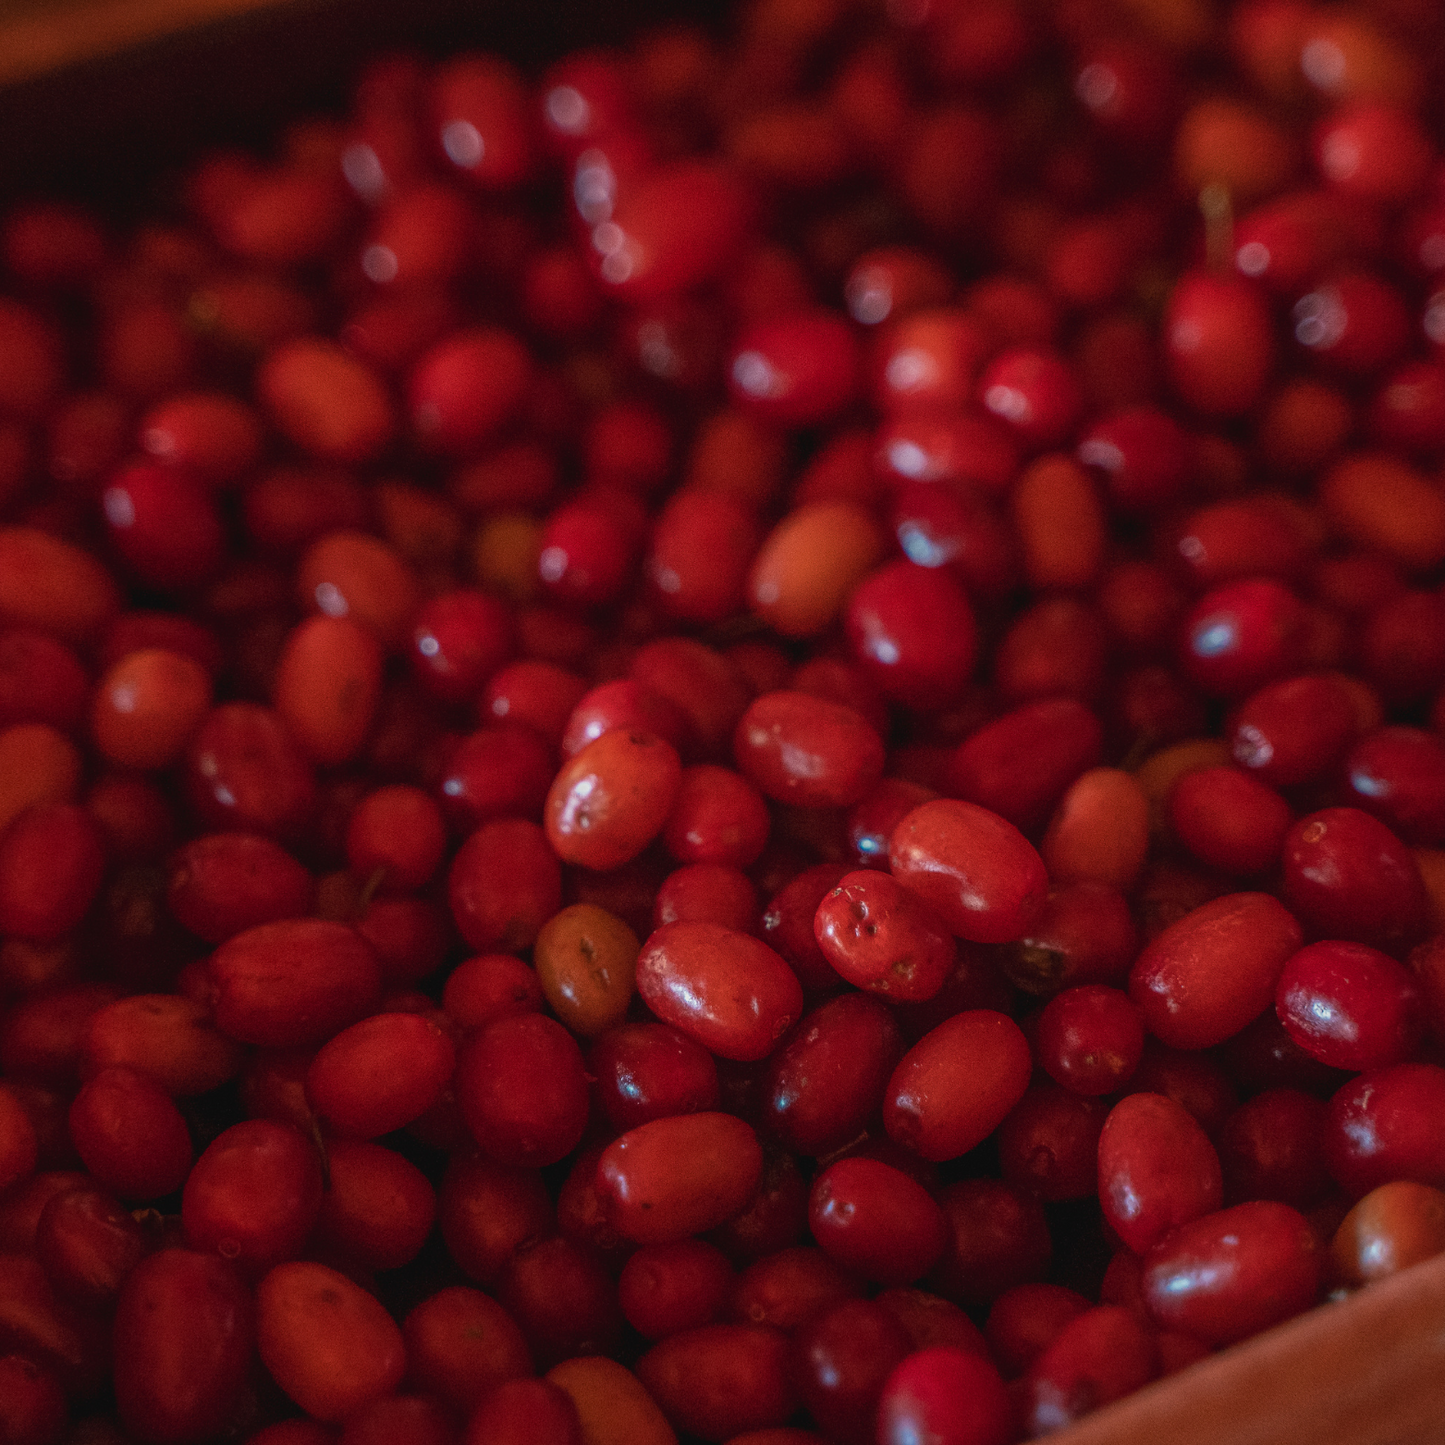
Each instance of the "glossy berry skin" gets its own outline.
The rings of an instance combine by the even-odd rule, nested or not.
[[[1105,1303],[1070,1320],[1032,1362],[1020,1382],[1027,1429],[1040,1435],[1067,1426],[1095,1409],[1134,1391],[1154,1377],[1157,1369],[1157,1348],[1146,1325],[1128,1308]]]
[[[510,63],[490,55],[471,53],[456,57],[431,75],[425,105],[435,144],[466,181],[483,190],[510,188],[527,179],[535,162],[528,90],[523,78]]]
[[[1,216],[0,366],[0,1440],[14,1445],[923,1445],[1002,1445],[1051,1431],[1107,1435],[1091,1410],[1320,1298],[1441,1253],[1445,1218],[1445,198],[1429,0],[1069,0],[762,0],[738,5],[729,37],[688,23],[568,57],[535,81],[495,56],[386,55],[364,67],[349,119],[301,121],[266,159],[214,152],[183,178],[183,212],[152,224],[24,203]]]
[[[150,410],[139,424],[142,448],[162,462],[190,470],[200,480],[219,489],[233,484],[254,467],[262,455],[262,434],[259,420],[252,410],[237,399],[220,392],[197,391],[178,395]]]
[[[987,411],[1006,424],[1025,448],[1033,453],[1062,445],[1070,439],[1083,409],[1083,395],[1069,362],[1053,351],[1018,347],[999,353],[984,368],[978,383],[978,397]]]
[[[1287,587],[1270,579],[1254,578],[1222,585],[1203,595],[1186,616],[1181,629],[1179,661],[1188,679],[1209,696],[1243,697],[1295,668],[1301,660],[1305,614],[1299,598]]]
[[[1161,1094],[1144,1092],[1130,1094],[1112,1108],[1100,1137],[1098,1153],[1098,1188],[1105,1219],[1129,1248],[1139,1255],[1175,1227],[1219,1209],[1222,1198],[1222,1175],[1219,1157],[1204,1130],[1180,1103]]]
[[[767,1129],[789,1149],[821,1158],[855,1140],[879,1110],[886,1084],[904,1049],[898,1024],[885,1004],[863,993],[849,992],[823,1003],[805,1015],[769,1058],[761,1079],[762,1115]]]
[[[915,807],[937,795],[932,788],[902,779],[883,777],[870,793],[848,812],[848,839],[854,860],[860,867],[880,869],[887,867],[888,840],[897,824]]]
[[[646,940],[637,961],[637,991],[656,1016],[721,1057],[745,1062],[765,1058],[802,1011],[803,995],[799,979],[776,952],[751,937],[712,923],[677,923],[661,926]]]
[[[1070,986],[1095,983],[1114,984],[1122,982],[1138,949],[1138,935],[1123,894],[1107,885],[1087,881],[1052,889],[1036,922],[1005,954],[1004,968],[1013,985],[1031,994],[1048,997]]]
[[[225,541],[220,518],[207,492],[186,473],[146,463],[134,463],[114,475],[102,496],[102,505],[114,545],[144,584],[168,591],[186,591],[211,579],[219,570],[225,555]]]
[[[1060,992],[1046,1004],[1038,1020],[1036,1051],[1040,1064],[1054,1080],[1075,1093],[1091,1096],[1113,1093],[1125,1084],[1137,1066],[1144,1048],[1144,1026],[1139,1013],[1122,990],[1095,985],[1085,985]]]
[[[611,1225],[623,1237],[641,1244],[673,1243],[714,1228],[741,1211],[752,1198],[762,1173],[763,1155],[753,1130],[742,1120],[719,1112],[701,1112],[657,1119],[633,1129],[608,1145],[597,1164],[597,1188]]]
[[[507,660],[513,645],[512,620],[504,604],[481,590],[457,589],[430,600],[419,609],[413,622],[409,660],[414,675],[428,692],[446,702],[465,702],[477,697],[491,676]]]
[[[664,827],[681,782],[681,763],[675,748],[654,734],[616,727],[585,746],[566,763],[553,781],[543,809],[548,839],[562,861],[600,870],[618,867],[634,858]]]
[[[1361,943],[1396,951],[1416,943],[1425,931],[1424,891],[1419,869],[1407,848],[1382,822],[1355,808],[1330,808],[1299,819],[1286,836],[1283,849],[1283,896],[1311,934]]]
[[[1102,474],[1112,502],[1127,512],[1152,512],[1172,501],[1186,483],[1189,461],[1186,438],[1180,425],[1156,406],[1139,406],[1120,409],[1100,418],[1083,433],[1076,450],[1078,460]]]
[[[847,807],[860,800],[881,777],[884,759],[883,743],[872,727],[853,709],[796,691],[778,691],[753,700],[740,720],[733,739],[739,770],[768,798],[802,807]]]
[[[891,1370],[908,1355],[911,1341],[902,1323],[879,1302],[853,1299],[841,1301],[804,1322],[794,1334],[789,1355],[789,1373],[812,1420],[840,1445],[868,1445],[874,1438],[874,1417],[878,1396]]]
[[[947,301],[955,288],[953,279],[944,268],[921,250],[908,247],[881,247],[864,252],[855,262],[843,289],[849,313],[862,325],[880,325],[891,317]]]
[[[1321,370],[1350,377],[1370,376],[1398,357],[1409,341],[1409,318],[1405,303],[1398,291],[1381,278],[1365,271],[1336,273],[1297,300],[1292,310],[1295,339]]]
[[[183,782],[188,801],[201,822],[210,828],[260,832],[284,840],[297,836],[308,823],[316,803],[316,775],[275,711],[250,702],[222,703],[212,710],[191,742],[186,758]]]
[[[1149,1031],[1164,1044],[1181,1049],[1208,1048],[1232,1036],[1270,1005],[1283,967],[1304,940],[1296,919],[1274,897],[1256,892],[1227,895],[1192,911],[1157,936],[1138,957],[1130,972],[1128,990]]]
[[[980,496],[925,482],[907,482],[895,490],[891,521],[894,534],[906,558],[917,567],[949,570],[972,597],[995,598],[1008,592],[1017,580],[1016,544],[995,508]],[[913,455],[900,443],[897,448],[900,460]]]
[[[1216,1346],[1234,1343],[1301,1312],[1316,1303],[1322,1276],[1322,1250],[1317,1237],[1304,1217],[1289,1206],[1272,1201],[1255,1201],[1205,1215],[1168,1233],[1144,1255],[1142,1289],[1145,1307],[1158,1326],[1187,1333]]]
[[[541,928],[533,952],[533,963],[547,1002],[562,1022],[575,1034],[590,1038],[622,1020],[633,994],[635,962],[639,946],[636,934],[615,914],[594,904],[580,903],[561,910]]]
[[[579,701],[567,721],[561,745],[564,756],[571,757],[612,728],[623,727],[656,734],[682,752],[690,741],[690,729],[684,714],[671,700],[632,679],[621,679],[592,688]]]
[[[1316,780],[1334,768],[1358,731],[1357,715],[1352,699],[1337,677],[1327,674],[1308,674],[1271,683],[1241,703],[1230,719],[1230,742],[1236,762],[1273,788],[1285,788]]]
[[[542,739],[531,728],[505,723],[499,726],[481,728],[461,739],[449,753],[437,792],[443,810],[454,829],[464,832],[489,819],[508,816],[536,818],[542,806],[554,775],[554,759]]]
[[[542,530],[537,573],[548,594],[562,602],[584,606],[603,606],[618,600],[631,579],[637,557],[637,528],[632,524],[631,509],[600,492],[589,496],[586,492],[550,513]]]
[[[819,310],[796,313],[756,323],[739,336],[727,368],[733,401],[747,411],[785,428],[818,425],[834,420],[853,399],[859,387],[861,356],[853,328],[840,316]]]
[[[301,558],[296,571],[296,595],[303,609],[333,617],[347,617],[370,630],[387,651],[403,648],[410,623],[421,598],[414,572],[393,545],[360,530],[328,531],[308,548]]]
[[[1330,1246],[1334,1275],[1350,1287],[1374,1282],[1440,1253],[1445,1246],[1445,1196],[1438,1190],[1408,1181],[1397,1181],[1372,1191],[1354,1206],[1339,1227]]]
[[[1412,1055],[1421,1037],[1423,1018],[1418,988],[1409,970],[1389,956],[1365,945],[1333,941],[1311,944],[1288,960],[1276,988],[1276,1010],[1290,1037],[1311,1056],[1332,1067],[1361,1072],[1401,1063]]]
[[[718,864],[685,865],[671,872],[659,888],[653,911],[653,926],[680,921],[715,922],[747,933],[755,928],[759,913],[756,891],[750,879],[738,869]]]
[[[211,707],[211,681],[201,663],[191,656],[162,648],[143,647],[124,655],[104,674],[91,705],[91,730],[98,747],[110,761],[126,767],[150,770],[170,766],[180,758]]]
[[[1203,588],[1253,575],[1269,575],[1285,581],[1297,581],[1308,569],[1313,548],[1301,514],[1279,496],[1269,494],[1225,499],[1194,510],[1172,534],[1172,549],[1190,579]]]
[[[846,875],[821,903],[814,921],[815,937],[826,958],[842,976],[857,987],[902,1000],[921,1001],[936,994],[954,965],[955,945],[945,926],[926,904],[887,874],[866,871]]]
[[[1023,935],[1043,908],[1048,883],[1043,864],[1034,848],[1012,824],[986,809],[960,800],[940,799],[923,804],[905,816],[892,833],[889,844],[890,870],[895,878],[931,905],[955,935],[978,942],[1004,943]]]
[[[1222,1057],[1227,1058],[1232,1075],[1246,1091],[1283,1087],[1307,1089],[1324,1095],[1341,1083],[1340,1074],[1313,1059],[1290,1038],[1274,1009],[1268,1009],[1223,1047]]]
[[[510,721],[529,727],[554,746],[559,742],[570,713],[588,688],[584,679],[552,663],[528,659],[504,665],[493,675],[479,701],[479,712],[486,721]]]
[[[937,708],[960,694],[972,673],[977,650],[973,612],[966,592],[944,569],[915,566],[910,560],[889,563],[872,574],[851,594],[845,614],[845,626],[852,650],[885,697],[908,706]]]
[[[720,276],[739,256],[751,226],[751,199],[738,179],[718,165],[693,159],[654,167],[634,185],[622,188],[610,219],[592,228],[589,259],[607,291],[631,302],[655,302]]]
[[[815,637],[828,630],[852,590],[882,559],[886,551],[886,536],[871,512],[852,499],[826,497],[801,504],[780,521],[764,539],[749,574],[747,593],[750,608],[781,636],[795,638]]]
[[[814,927],[817,909],[825,897],[850,870],[843,864],[824,864],[806,868],[792,876],[771,898],[764,910],[759,929],[761,937],[783,957],[807,988],[824,992],[837,988],[837,975],[817,944]]]
[[[374,636],[357,622],[345,617],[317,616],[302,621],[289,636],[278,660],[272,699],[283,722],[308,759],[322,766],[336,766],[357,759],[370,733],[381,691],[383,656]]]
[[[715,1108],[719,1097],[717,1067],[712,1055],[699,1044],[671,1026],[650,1022],[624,1022],[604,1031],[594,1041],[588,1057],[588,1072],[594,1079],[602,1108],[612,1126],[623,1133],[655,1119]]]
[[[914,311],[889,323],[877,338],[872,360],[875,373],[873,391],[875,403],[881,412],[898,414],[955,412],[967,404],[980,366],[988,352],[990,337],[978,318],[962,308],[933,308]]]
[[[941,1445],[1005,1445],[1012,1437],[1013,1428],[1009,1398],[996,1368],[986,1358],[941,1344],[909,1355],[893,1369],[885,1382],[878,1403],[878,1445],[906,1445],[916,1439],[937,1439]]]
[[[1418,728],[1396,726],[1378,729],[1360,738],[1347,753],[1342,766],[1350,804],[1376,816],[1403,841],[1415,845],[1434,845],[1445,839],[1445,743],[1436,735]]]
[[[1265,300],[1248,282],[1196,270],[1183,276],[1171,292],[1163,321],[1165,362],[1174,391],[1192,408],[1206,417],[1233,417],[1247,413],[1261,400],[1276,361],[1272,321]]]
[[[816,1176],[809,1198],[809,1226],[820,1247],[845,1270],[884,1285],[906,1284],[920,1278],[935,1263],[946,1245],[943,1214],[925,1189],[908,1175],[879,1160],[857,1157],[840,1159]]]
[[[762,535],[753,512],[740,501],[724,494],[685,490],[668,499],[654,521],[644,570],[665,614],[682,622],[717,623],[742,606],[748,573]]]
[[[922,501],[928,492],[940,491],[931,484],[941,482],[948,486],[944,495],[969,500],[962,486],[989,496],[1004,492],[1017,474],[1023,449],[1007,424],[988,415],[973,412],[934,414],[928,411],[891,416],[874,435],[874,468],[897,487],[914,483],[926,490],[910,494],[909,502]],[[925,537],[912,544],[900,536],[903,552],[920,565],[943,565],[947,557],[934,554],[932,562]],[[968,508],[937,512],[940,527],[947,528],[970,513]]]
[[[1405,1063],[1365,1073],[1343,1085],[1330,1100],[1323,1140],[1325,1162],[1331,1177],[1356,1199],[1390,1180],[1407,1179],[1434,1187],[1445,1187],[1445,1152],[1438,1127],[1439,1111],[1445,1101],[1445,1069],[1429,1063]]]
[[[768,808],[757,788],[739,773],[710,763],[683,769],[676,798],[662,838],[670,854],[681,863],[712,863],[746,867],[755,861],[766,843],[771,820]]]
[[[889,1081],[884,1097],[884,1124],[891,1138],[926,1159],[938,1161],[960,1157],[985,1139],[1017,1103],[1027,1087],[1032,1064],[1026,1040],[1016,1024],[1006,1016],[985,1008],[956,1014],[924,1036],[904,1055]]]
[[[1424,183],[1429,170],[1431,151],[1430,141],[1408,108],[1366,102],[1342,107],[1316,126],[1310,144],[1316,169],[1332,188],[1352,197],[1395,205],[1410,198]]]

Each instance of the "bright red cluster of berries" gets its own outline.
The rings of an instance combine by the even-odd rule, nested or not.
[[[1427,0],[1247,0],[1222,13],[1206,0],[752,0],[723,41],[684,25],[568,56],[534,81],[493,55],[379,58],[361,75],[349,117],[294,125],[271,158],[211,152],[185,176],[175,213],[119,232],[70,203],[18,204],[0,229],[0,1400],[5,1445],[337,1445],[1004,1444],[1050,1432],[1160,1376],[1445,1247],[1445,162],[1424,101],[1439,88],[1440,15]]]

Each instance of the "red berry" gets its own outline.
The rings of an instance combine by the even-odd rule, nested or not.
[[[1163,323],[1165,360],[1173,387],[1189,407],[1208,417],[1232,417],[1249,412],[1261,399],[1275,365],[1274,327],[1263,299],[1248,283],[1203,272],[1186,273],[1171,292]]]

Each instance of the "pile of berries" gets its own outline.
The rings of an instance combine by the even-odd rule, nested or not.
[[[297,122],[268,154],[206,153],[143,222],[121,226],[67,201],[24,200],[0,217],[0,1431],[4,1445],[676,1445],[1005,1445],[1044,1434],[1219,1349],[1445,1248],[1445,165],[1439,138],[1443,20],[1436,0],[1057,0],[750,0],[721,37],[683,23],[568,56],[533,78],[491,53],[376,58],[345,117]]]

